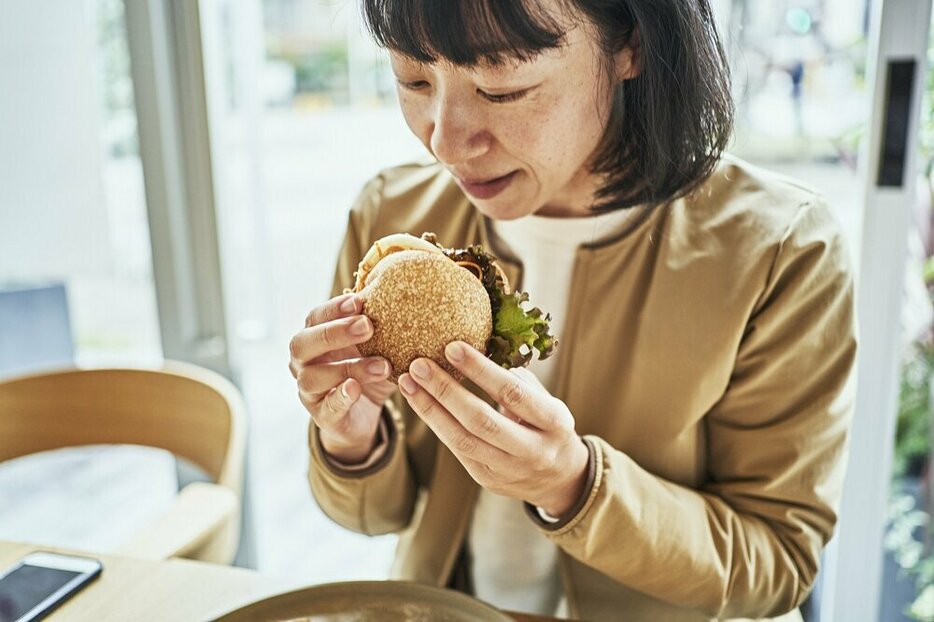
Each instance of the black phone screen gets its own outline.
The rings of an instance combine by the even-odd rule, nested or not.
[[[0,579],[0,622],[14,622],[82,573],[73,571],[35,566],[25,564]]]

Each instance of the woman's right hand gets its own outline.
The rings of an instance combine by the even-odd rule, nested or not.
[[[362,462],[374,448],[382,406],[397,387],[387,379],[391,368],[388,360],[380,357],[362,358],[356,346],[372,338],[373,328],[371,320],[362,314],[362,301],[353,294],[343,294],[311,310],[306,319],[305,328],[295,335],[290,342],[290,370],[298,385],[300,399],[320,430],[320,439],[326,452],[340,462],[351,464]]]

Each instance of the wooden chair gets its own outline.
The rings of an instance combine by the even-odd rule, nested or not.
[[[179,557],[226,564],[233,560],[238,543],[245,446],[245,406],[239,391],[223,377],[206,369],[178,362],[167,362],[161,370],[131,369],[69,369],[0,380],[0,462],[43,451],[72,446],[107,444],[134,444],[164,449],[200,467],[215,483],[196,482],[183,488],[166,514],[137,533],[115,553],[147,559]]]

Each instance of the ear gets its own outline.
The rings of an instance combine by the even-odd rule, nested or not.
[[[638,77],[641,73],[642,66],[641,55],[641,42],[638,30],[634,30],[627,45],[615,54],[614,61],[616,78],[620,82],[632,79]]]

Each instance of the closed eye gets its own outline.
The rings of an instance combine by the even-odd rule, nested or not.
[[[506,103],[518,100],[528,94],[531,89],[524,89],[504,94],[491,94],[479,89],[476,91],[485,99],[494,103]]]
[[[407,90],[415,91],[422,90],[430,86],[428,82],[423,80],[415,81],[411,82],[407,82],[397,79],[397,83],[403,88]]]
[[[516,101],[526,96],[534,87],[503,94],[494,94],[486,92],[481,89],[477,89],[477,93],[485,99],[493,103],[506,103]],[[414,91],[421,91],[430,87],[430,83],[424,80],[420,80],[408,82],[397,79],[397,84],[405,90]]]

